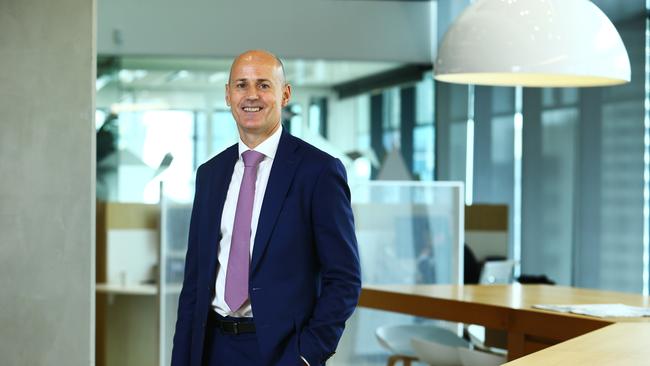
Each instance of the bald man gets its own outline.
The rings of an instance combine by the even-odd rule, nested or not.
[[[281,111],[289,102],[292,90],[285,78],[282,62],[270,52],[255,50],[243,53],[233,61],[226,90],[226,101],[237,124],[239,141],[199,167],[196,179],[196,188],[191,220],[183,286],[180,297],[171,366],[201,366],[322,365],[334,353],[346,322],[356,306],[361,285],[359,260],[348,186],[345,171],[340,161],[288,133],[281,125]]]

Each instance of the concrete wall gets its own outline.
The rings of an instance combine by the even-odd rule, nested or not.
[[[100,0],[98,4],[98,54],[135,55],[170,55],[231,57],[247,49],[262,48],[276,52],[280,57],[340,60],[374,60],[408,62],[431,62],[431,16],[437,2],[419,2],[331,0],[144,0]]]
[[[0,364],[4,366],[47,365],[90,365],[94,363],[94,144],[94,108],[95,34],[94,30],[95,4],[94,0],[62,0],[56,1],[22,0],[1,0],[0,8],[0,290]]]

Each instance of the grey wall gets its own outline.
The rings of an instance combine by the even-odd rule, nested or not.
[[[326,0],[138,0],[100,0],[98,4],[98,54],[135,55],[214,56],[230,57],[252,48],[268,49],[285,58],[313,58],[349,60],[376,60],[410,62],[431,62],[431,14],[437,2],[358,1]]]
[[[0,315],[0,365],[15,366],[61,365],[72,366],[93,364],[94,322],[94,81],[95,66],[94,0],[61,0],[57,1],[21,0],[1,0],[0,5]]]

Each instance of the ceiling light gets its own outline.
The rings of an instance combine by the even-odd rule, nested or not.
[[[579,87],[615,85],[629,82],[631,75],[629,57],[620,36],[611,22],[599,8],[588,0],[478,0],[467,8],[447,31],[439,48],[434,68],[435,79],[453,83],[502,86],[553,87]]]
[[[208,77],[208,81],[211,83],[215,83],[220,82],[227,81],[228,75],[228,73],[227,72],[219,71],[221,72],[216,72],[212,74]]]

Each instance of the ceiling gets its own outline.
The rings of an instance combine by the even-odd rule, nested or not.
[[[232,59],[168,58],[136,57],[108,58],[98,58],[98,73],[100,77],[98,81],[98,89],[109,83],[118,83],[125,87],[140,89],[146,89],[173,88],[178,90],[187,89],[212,89],[216,86],[221,87],[227,82],[229,69]],[[286,79],[295,86],[325,88],[387,71],[402,66],[400,63],[378,62],[336,61],[313,60],[284,60]]]

